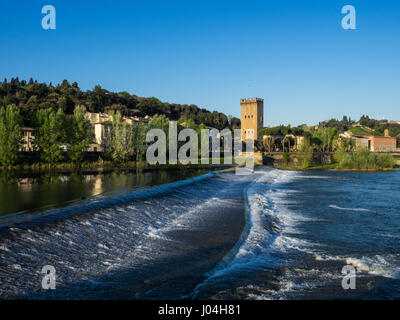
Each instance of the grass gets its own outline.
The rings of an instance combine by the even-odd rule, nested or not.
[[[381,154],[373,153],[365,149],[360,149],[352,153],[348,153],[338,150],[334,156],[335,162],[330,164],[310,163],[306,166],[302,165],[301,157],[297,163],[284,161],[281,164],[275,165],[276,168],[286,170],[341,170],[348,171],[346,170],[361,171],[369,171],[390,170],[399,168],[394,157],[389,154]]]
[[[331,169],[329,170],[334,170],[338,168],[338,164],[337,163],[333,163],[331,164],[313,164],[307,167],[304,167],[300,165],[291,164],[280,166],[281,165],[277,165],[274,167],[279,169],[286,170],[297,170],[295,171],[301,170],[305,170],[303,171],[310,170],[326,170]]]
[[[338,168],[342,169],[361,170],[378,170],[391,169],[395,168],[396,164],[395,160],[392,155],[386,154],[380,154],[372,153],[365,149],[360,149],[355,152],[348,154],[344,155],[338,163]]]
[[[359,135],[373,135],[373,130],[367,127],[352,127],[348,130],[350,131],[354,134]]]

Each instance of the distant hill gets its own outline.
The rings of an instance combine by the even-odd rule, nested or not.
[[[222,129],[230,126],[227,115],[216,111],[211,112],[206,109],[197,107],[196,105],[179,104],[163,102],[153,97],[149,98],[141,97],[125,92],[114,93],[95,85],[94,90],[81,91],[77,82],[69,83],[66,79],[60,84],[55,85],[43,83],[39,83],[31,78],[29,81],[21,80],[17,78],[12,78],[8,83],[7,79],[0,83],[0,107],[14,104],[20,107],[24,120],[26,126],[31,126],[34,112],[40,109],[48,108],[61,109],[67,114],[71,114],[76,105],[84,105],[89,112],[106,112],[112,110],[120,110],[124,115],[151,116],[158,114],[163,114],[172,120],[177,120],[180,118],[192,119],[195,123],[217,128]],[[240,126],[240,120],[233,117],[231,122],[235,127]]]
[[[344,116],[342,120],[332,119],[325,121],[319,123],[319,126],[326,127],[331,127],[336,128],[339,132],[350,131],[356,134],[364,135],[383,136],[385,129],[389,129],[389,136],[396,136],[400,134],[400,123],[394,122],[390,122],[386,120],[379,120],[371,119],[368,115],[363,115],[357,122],[348,117]]]

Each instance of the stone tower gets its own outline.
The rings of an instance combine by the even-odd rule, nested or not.
[[[246,133],[253,133],[254,137],[254,140],[258,140],[258,133],[263,127],[263,99],[257,98],[253,98],[249,99],[240,99],[241,109],[241,131],[242,141],[246,141]]]

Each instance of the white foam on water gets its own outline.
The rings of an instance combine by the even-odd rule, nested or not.
[[[202,283],[197,286],[193,292],[195,298],[201,290],[219,278],[229,277],[233,274],[245,274],[246,270],[251,270],[275,265],[281,263],[276,259],[278,254],[304,246],[310,247],[314,245],[308,242],[290,236],[290,234],[300,232],[296,229],[296,225],[300,222],[309,220],[309,218],[288,210],[286,205],[290,202],[284,198],[291,191],[279,189],[281,185],[290,182],[295,178],[301,176],[294,172],[273,169],[259,172],[259,177],[249,186],[245,192],[245,196],[248,208],[247,213],[247,226],[235,249],[236,253],[232,255],[228,255],[229,259],[225,259],[215,268],[208,273],[208,278]],[[267,230],[266,225],[269,221],[273,224],[272,229],[277,228],[278,231]]]
[[[381,237],[391,238],[395,238],[400,239],[400,235],[396,234],[392,234],[386,233],[387,234],[379,233],[374,234]]]
[[[206,181],[215,174],[207,174],[196,178],[177,182],[170,185],[159,186],[142,191],[138,197],[135,192],[125,199],[115,198],[107,199],[104,206],[96,207],[96,198],[86,204],[89,209],[93,207],[93,212],[73,215],[56,223],[50,223],[44,228],[25,228],[9,227],[8,232],[17,239],[4,237],[0,241],[0,281],[2,285],[0,289],[0,297],[18,295],[36,291],[37,283],[32,283],[33,275],[44,264],[55,265],[59,277],[58,282],[59,287],[89,278],[95,279],[102,276],[111,269],[141,266],[152,260],[161,259],[175,248],[171,248],[171,240],[164,236],[162,229],[173,219],[187,212],[188,203],[192,205],[201,203],[196,195],[200,192],[204,197],[205,192],[189,185],[195,182],[205,181],[203,185],[206,190],[212,190],[212,184]],[[163,196],[165,192],[175,188],[176,192]],[[67,212],[71,212],[74,206],[62,209]],[[23,266],[23,270],[19,270],[18,266]],[[208,199],[209,193],[203,198]],[[60,262],[69,261],[65,264]]]
[[[346,258],[346,263],[352,265],[356,268],[358,272],[362,272],[374,275],[382,276],[395,279],[400,279],[400,268],[399,261],[400,255],[399,254],[395,255],[377,255],[370,257],[364,256],[360,258]]]
[[[100,248],[102,248],[108,250],[110,249],[107,245],[100,243],[99,242],[97,246]]]
[[[380,276],[395,279],[400,279],[400,254],[391,254],[381,255],[367,256],[363,256],[359,258],[346,256],[335,256],[318,253],[314,253],[316,260],[321,261],[343,261],[343,265],[351,265],[356,268],[357,272]]]
[[[290,205],[294,204],[287,195],[300,192],[302,190],[291,190],[287,184],[297,179],[327,179],[331,177],[321,176],[312,176],[299,172],[274,170],[262,171],[261,176],[246,190],[246,198],[248,203],[247,222],[248,228],[236,249],[236,253],[227,259],[223,260],[219,265],[207,274],[207,279],[195,288],[192,297],[198,296],[201,292],[220,280],[220,284],[230,278],[246,276],[249,272],[267,267],[284,267],[284,261],[277,261],[276,256],[286,257],[296,253],[304,253],[318,261],[340,260],[348,264],[352,264],[367,273],[398,279],[400,274],[400,261],[399,256],[376,256],[371,258],[365,257],[358,259],[350,257],[333,257],[323,252],[324,248],[322,244],[309,242],[296,236],[303,233],[298,225],[312,221],[324,221],[318,218],[311,218],[305,212],[300,213],[290,210]],[[257,298],[276,298],[285,297],[287,292],[324,286],[327,279],[335,281],[342,276],[340,272],[333,272],[311,268],[298,274],[287,274],[280,277],[279,289],[275,290],[264,288],[259,288],[260,293],[265,292],[266,296],[257,296],[257,293],[249,293],[248,297]],[[371,212],[365,208],[351,208],[341,207],[333,204],[329,207],[339,210],[349,210],[361,212]],[[272,221],[272,227],[267,223]]]
[[[349,211],[364,212],[371,212],[371,210],[364,208],[348,208],[342,207],[335,205],[329,205],[329,207],[334,209],[341,210]]]
[[[0,245],[0,250],[6,251],[9,252],[10,250],[6,247],[8,246],[2,245]]]

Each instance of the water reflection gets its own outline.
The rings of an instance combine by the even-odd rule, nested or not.
[[[94,196],[113,191],[127,189],[148,187],[167,183],[199,175],[206,171],[203,169],[197,169],[183,168],[185,169],[158,170],[140,169],[103,172],[88,172],[84,173],[72,172],[65,172],[59,173],[46,171],[39,173],[29,172],[22,173],[14,171],[0,171],[0,216],[26,212],[35,212],[54,207],[61,207],[83,199],[89,196]]]

